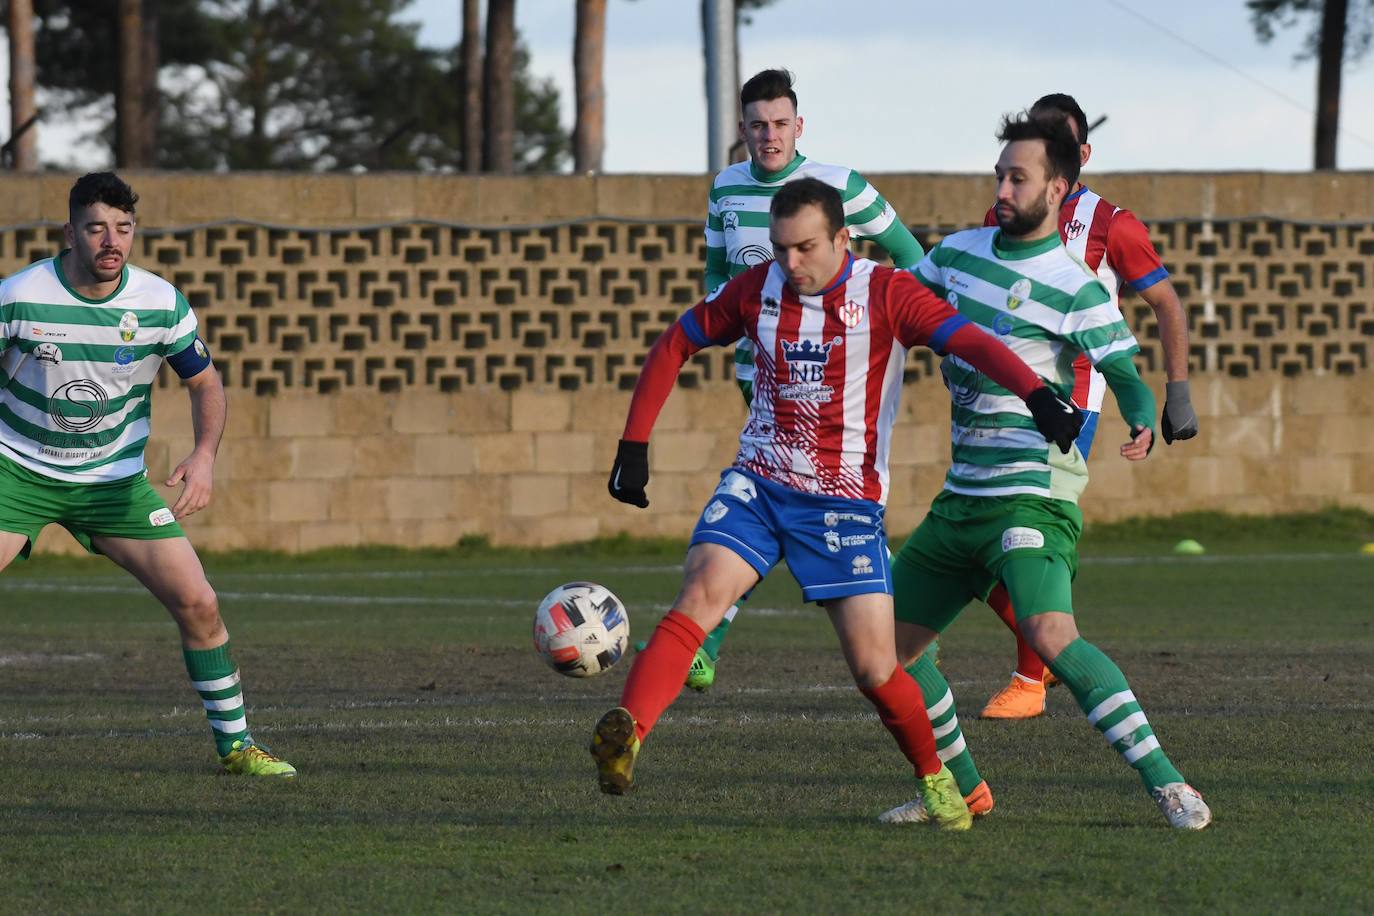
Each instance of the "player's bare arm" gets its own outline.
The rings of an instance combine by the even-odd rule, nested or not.
[[[1139,295],[1153,309],[1163,350],[1166,375],[1166,401],[1161,423],[1166,443],[1188,439],[1197,435],[1199,423],[1191,402],[1188,377],[1189,342],[1186,316],[1178,295],[1171,282],[1166,278],[1141,291]]]
[[[167,486],[183,485],[182,492],[171,509],[178,519],[186,517],[206,507],[211,499],[213,487],[213,468],[217,450],[226,424],[227,408],[225,394],[219,374],[213,365],[209,365],[198,374],[186,380],[191,406],[195,445],[190,455],[179,463],[166,481]]]

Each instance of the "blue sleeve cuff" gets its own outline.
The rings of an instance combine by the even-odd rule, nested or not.
[[[191,344],[179,352],[166,357],[167,362],[182,379],[188,379],[197,375],[210,365],[212,361],[207,349],[198,336]]]
[[[948,318],[939,325],[928,341],[926,345],[939,354],[944,356],[946,346],[950,337],[960,329],[970,323],[968,319],[961,315],[956,315]]]
[[[1150,287],[1163,280],[1168,278],[1169,274],[1165,267],[1162,266],[1137,279],[1126,281],[1134,291],[1139,292]]]
[[[712,342],[707,336],[692,311],[688,311],[681,316],[678,323],[690,341],[699,348],[710,346]]]

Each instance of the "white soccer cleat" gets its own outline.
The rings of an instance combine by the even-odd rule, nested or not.
[[[929,819],[921,797],[918,796],[909,802],[884,812],[878,816],[878,822],[886,824],[901,824],[926,823]]]
[[[1151,794],[1172,827],[1178,829],[1200,830],[1211,824],[1212,818],[1210,810],[1200,794],[1187,783],[1175,782],[1153,790]]]

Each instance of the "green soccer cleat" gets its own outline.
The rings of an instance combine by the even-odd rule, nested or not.
[[[959,791],[956,779],[948,767],[942,765],[940,771],[935,774],[920,777],[919,784],[924,809],[929,819],[941,829],[952,830],[967,830],[971,828],[973,818],[965,799]]]
[[[622,707],[616,707],[603,715],[596,725],[590,751],[596,762],[600,789],[604,794],[625,795],[633,789],[633,768],[641,743],[636,733],[636,724],[630,713]]]
[[[249,742],[239,741],[234,742],[229,753],[219,758],[225,773],[233,775],[261,776],[285,778],[293,778],[296,774],[295,768],[285,761],[273,755],[263,746],[253,743],[250,738]]]
[[[705,692],[714,683],[716,662],[702,649],[698,648],[693,659],[685,681],[687,687],[698,692]]]

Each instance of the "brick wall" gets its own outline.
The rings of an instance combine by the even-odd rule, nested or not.
[[[363,543],[442,545],[472,533],[507,543],[548,544],[617,532],[685,536],[733,447],[744,413],[723,352],[693,360],[659,423],[653,446],[652,512],[612,503],[603,488],[638,365],[652,338],[698,293],[701,258],[699,222],[706,183],[702,177],[488,178],[413,176],[188,176],[133,173],[142,227],[134,262],[169,277],[191,297],[230,391],[230,424],[220,459],[215,503],[187,527],[201,547],[299,550]],[[1374,335],[1374,175],[1103,175],[1093,187],[1132,205],[1146,218],[1189,310],[1195,399],[1203,435],[1131,466],[1114,455],[1122,427],[1113,414],[1104,417],[1083,511],[1101,519],[1203,508],[1262,513],[1315,508],[1332,502],[1374,509],[1374,397],[1368,348]],[[917,353],[894,442],[891,529],[912,528],[938,488],[948,456],[947,401],[928,356]],[[0,274],[57,251],[69,175],[0,179]],[[991,182],[982,176],[873,175],[873,179],[925,242],[982,218]],[[187,400],[166,373],[156,393],[149,473],[159,480],[192,446]],[[1122,305],[1145,347],[1140,362],[1149,383],[1163,386],[1150,310],[1130,297]],[[71,540],[50,528],[41,546],[67,550]]]

